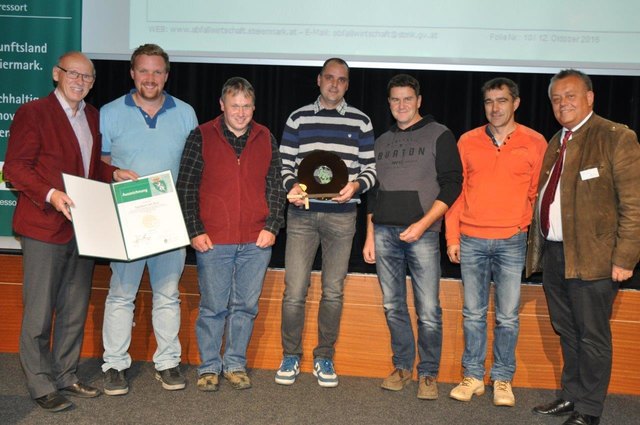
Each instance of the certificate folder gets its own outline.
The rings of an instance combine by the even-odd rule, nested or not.
[[[110,184],[62,173],[66,192],[75,204],[71,209],[72,221],[80,255],[127,261],[133,260],[182,247],[190,243],[170,170],[142,177],[135,181],[125,181]]]

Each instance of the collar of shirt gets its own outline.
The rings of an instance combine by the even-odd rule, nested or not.
[[[221,126],[224,136],[229,143],[234,149],[238,157],[241,155],[242,151],[246,145],[249,135],[252,129],[252,125],[250,122],[245,133],[240,136],[236,136],[228,127],[222,119]]]
[[[518,127],[518,124],[516,123],[514,128],[511,132],[506,135],[502,141],[498,141],[493,133],[490,128],[488,124],[485,127],[485,133],[489,138],[494,146],[498,148],[502,147],[503,144],[507,144],[505,143],[510,140],[511,136],[515,133]]]
[[[78,104],[77,110],[75,116],[72,109],[68,103],[57,88],[54,91],[54,93],[61,105],[68,118],[74,118],[74,117],[82,114],[86,105],[84,100],[81,100]]]
[[[164,99],[163,105],[158,111],[157,116],[163,112],[177,106],[172,96],[165,91],[163,91]],[[136,89],[132,89],[125,97],[125,105],[133,107],[138,107],[135,103],[133,98],[133,94],[136,93]]]
[[[576,133],[590,118],[593,114],[592,110],[583,120],[572,129],[571,128],[572,134],[572,135]],[[564,137],[564,135],[569,129],[565,127],[563,127],[563,131],[561,136],[562,136],[560,140],[562,141]]]
[[[339,114],[343,116],[346,114],[347,104],[346,100],[343,98],[340,103],[339,103],[335,109]],[[317,100],[314,103],[314,113],[316,114],[321,111],[321,110],[326,109],[322,104],[320,100],[321,96],[318,96]]]
[[[84,109],[86,105],[84,100],[79,101],[75,116],[72,109],[60,92],[56,89],[54,92],[64,111],[67,116],[77,140],[79,146],[84,168],[84,177],[88,177],[90,167],[92,147],[93,147],[93,137],[85,113]],[[50,200],[50,196],[48,194],[46,199]]]
[[[160,116],[166,111],[176,106],[174,99],[163,90],[164,99],[163,104],[154,116],[152,117],[143,110],[140,106],[136,105],[133,95],[136,91],[136,89],[132,89],[125,97],[125,105],[136,108],[140,111],[146,123],[150,129],[155,129],[157,124],[158,118]]]

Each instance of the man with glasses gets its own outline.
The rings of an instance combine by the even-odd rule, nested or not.
[[[198,369],[197,390],[209,392],[218,390],[220,373],[237,391],[252,387],[246,368],[246,352],[250,340],[264,278],[278,231],[284,223],[285,194],[281,177],[281,163],[276,140],[268,129],[254,121],[255,93],[253,86],[244,78],[234,76],[224,83],[220,100],[222,115],[200,126],[189,135],[181,162],[177,188],[192,246],[196,251],[199,285],[201,297],[196,328],[201,363]],[[220,354],[225,334],[224,355]]]
[[[70,80],[76,80],[80,78],[84,83],[91,84],[95,81],[95,75],[93,74],[84,74],[77,72],[79,71],[72,70],[68,70],[59,65],[56,65],[57,68],[62,71],[65,72]]]
[[[368,196],[369,209],[366,241],[362,252],[366,263],[376,263],[376,268],[383,295],[384,310],[391,337],[394,371],[382,382],[381,387],[387,390],[400,391],[411,382],[417,350],[419,357],[417,398],[425,400],[438,399],[437,378],[440,364],[442,343],[442,314],[439,297],[440,279],[440,260],[439,237],[444,214],[455,201],[461,191],[462,169],[454,135],[447,127],[437,122],[432,115],[421,116],[420,109],[422,99],[419,82],[409,74],[398,74],[389,81],[387,88],[389,108],[396,122],[389,130],[381,135],[375,142],[376,169],[378,180],[376,187]],[[407,267],[410,273],[417,323],[418,340],[416,344],[407,302]]]
[[[171,169],[174,182],[177,178],[180,160],[187,136],[198,124],[194,110],[191,106],[162,90],[168,78],[170,65],[168,56],[161,47],[154,44],[144,44],[132,53],[130,74],[135,87],[127,94],[102,107],[100,111],[100,127],[103,137],[103,160],[116,166],[132,168],[142,176]],[[131,340],[135,301],[145,265],[148,269],[153,296],[152,321],[157,347],[153,357],[157,378],[165,390],[179,390],[185,388],[186,383],[179,367],[181,359],[181,347],[178,335],[180,328],[180,306],[178,284],[183,271],[186,254],[185,247],[131,262],[111,261],[112,276],[105,306],[103,330],[104,362],[102,369],[105,374],[104,391],[106,395],[123,395],[129,392],[125,372],[131,365],[131,357],[128,352]]]
[[[93,86],[95,75],[92,62],[80,52],[70,52],[61,56],[52,73],[57,88],[48,96],[22,105],[17,111],[11,127],[4,168],[5,178],[20,192],[13,220],[13,228],[21,237],[23,256],[23,318],[20,339],[20,358],[30,394],[40,407],[53,412],[65,409],[73,405],[64,395],[87,398],[99,396],[100,390],[79,382],[76,374],[84,333],[84,327],[89,301],[94,261],[88,258],[79,256],[71,222],[70,210],[75,204],[64,191],[62,172],[107,182],[138,178],[134,172],[118,169],[100,161],[100,138],[98,130],[98,111],[83,100]]]

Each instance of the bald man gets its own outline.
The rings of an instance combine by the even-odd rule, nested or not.
[[[95,82],[94,66],[86,56],[78,52],[70,52],[61,56],[51,72],[57,88],[46,97],[24,104],[17,111],[11,127],[4,167],[5,178],[20,192],[13,220],[13,230],[21,236],[24,275],[23,284],[23,318],[20,339],[20,358],[31,397],[44,409],[55,413],[73,405],[64,395],[87,398],[99,396],[99,390],[79,382],[76,372],[81,349],[92,280],[94,260],[79,256],[71,222],[70,208],[74,206],[73,201],[64,191],[62,172],[107,182],[138,178],[135,173],[108,165],[100,160],[101,145],[98,130],[98,111],[83,101]]]

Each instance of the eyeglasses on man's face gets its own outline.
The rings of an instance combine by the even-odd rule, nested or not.
[[[75,80],[81,77],[84,82],[88,83],[92,83],[95,79],[95,75],[89,74],[82,74],[76,71],[72,70],[68,70],[58,65],[55,66],[66,73],[69,79]]]

